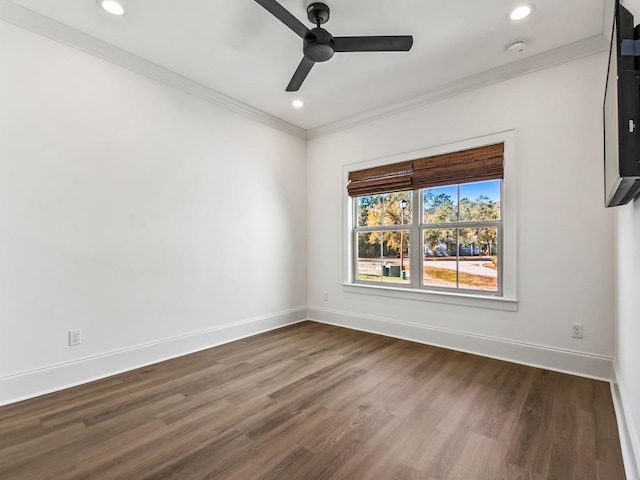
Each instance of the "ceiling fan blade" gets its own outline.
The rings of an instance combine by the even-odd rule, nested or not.
[[[353,37],[334,37],[334,52],[365,52],[388,51],[409,51],[413,44],[413,37],[409,35],[407,36],[375,36]]]
[[[269,12],[292,30],[303,39],[309,30],[307,27],[294,16],[275,0],[254,0]]]
[[[315,62],[304,57],[303,57],[290,82],[286,89],[287,92],[293,92],[298,91],[300,87],[306,78],[309,73]]]

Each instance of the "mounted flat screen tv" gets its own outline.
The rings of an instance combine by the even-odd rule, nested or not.
[[[640,72],[638,68],[637,55],[640,55],[640,42],[636,42],[636,32],[633,15],[616,0],[614,21],[605,94],[604,107],[605,206],[610,207],[627,204],[640,193]]]

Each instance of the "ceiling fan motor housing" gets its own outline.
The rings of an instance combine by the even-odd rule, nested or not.
[[[303,53],[306,58],[315,62],[324,62],[332,58],[334,54],[334,43],[333,36],[325,30],[321,28],[314,28],[305,36],[303,48]]]

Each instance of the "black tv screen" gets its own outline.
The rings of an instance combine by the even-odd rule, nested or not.
[[[640,193],[640,72],[637,68],[636,53],[640,54],[640,42],[635,41],[636,36],[633,17],[617,0],[616,2],[603,111],[604,115],[605,203],[607,207],[622,205],[628,203]]]

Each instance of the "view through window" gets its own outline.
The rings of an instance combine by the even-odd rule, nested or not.
[[[499,275],[499,252],[501,228],[501,180],[488,181],[454,185],[411,191],[357,197],[356,258],[356,278],[360,281],[389,283],[409,286],[416,283],[412,277],[419,275],[420,286],[498,292],[500,288]],[[416,257],[410,253],[415,249],[421,252],[419,265],[412,269],[412,262]],[[414,198],[423,199],[416,209]],[[413,238],[416,232],[415,223],[419,225],[417,238]],[[414,215],[415,210],[419,210],[419,215]]]

